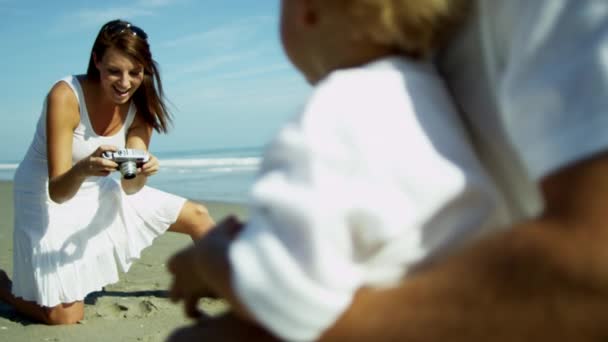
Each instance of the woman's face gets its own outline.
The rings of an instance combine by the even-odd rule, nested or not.
[[[143,65],[138,63],[127,55],[115,49],[109,48],[105,53],[101,60],[95,59],[95,63],[100,75],[101,87],[108,98],[116,104],[123,104],[128,102],[143,81],[144,73]]]

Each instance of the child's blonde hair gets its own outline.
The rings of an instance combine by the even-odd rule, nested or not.
[[[324,6],[329,6],[347,15],[352,23],[356,38],[371,39],[380,44],[394,47],[399,51],[416,58],[427,56],[433,51],[441,46],[454,31],[465,16],[468,10],[469,0],[321,0]]]

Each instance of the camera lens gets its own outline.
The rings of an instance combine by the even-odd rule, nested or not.
[[[132,179],[136,177],[137,166],[135,162],[133,161],[128,161],[120,164],[120,171],[122,175],[125,179]]]

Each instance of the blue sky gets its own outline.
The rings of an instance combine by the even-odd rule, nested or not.
[[[32,138],[44,97],[54,82],[67,75],[85,73],[93,41],[102,24],[114,18],[125,19],[142,28],[148,33],[153,55],[160,66],[164,87],[174,115],[174,126],[168,135],[154,135],[151,147],[152,152],[264,145],[287,118],[294,115],[310,91],[310,87],[288,62],[281,49],[278,33],[279,0],[184,0],[78,1],[0,0],[0,39],[2,43],[0,63],[0,161],[18,161],[25,152]]]

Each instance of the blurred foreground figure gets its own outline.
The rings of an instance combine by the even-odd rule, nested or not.
[[[238,255],[246,237],[266,242],[274,241],[274,235],[261,231],[251,232],[237,222],[227,221],[196,248],[177,255],[171,265],[176,276],[175,297],[188,300],[202,294],[213,293],[226,297],[234,304],[234,314],[203,321],[192,327],[177,331],[169,340],[176,341],[198,338],[265,340],[275,339],[355,341],[359,340],[438,341],[604,341],[608,335],[606,316],[608,309],[608,146],[608,95],[608,2],[601,0],[537,0],[479,0],[473,2],[473,12],[466,27],[438,59],[439,63],[469,130],[479,159],[498,190],[501,230],[474,242],[463,248],[430,260],[397,284],[383,288],[362,285],[339,317],[319,335],[297,335],[295,328],[268,321],[255,314],[266,309],[240,302],[244,291],[255,289],[254,298],[263,298],[263,292],[257,292],[260,283],[272,290],[274,282],[281,283],[282,273],[269,274],[248,285],[240,283],[235,294],[230,282],[240,279],[249,269],[242,268],[220,279],[211,271],[238,264]],[[199,264],[198,286],[184,287],[179,270],[185,263],[194,269]],[[299,237],[292,241],[301,260],[311,256],[306,248],[310,242]],[[230,250],[230,257],[201,253],[210,246]],[[319,327],[318,316],[306,310],[307,323]],[[292,6],[318,5],[315,1],[283,1]],[[333,265],[326,269],[344,277],[352,275]],[[344,303],[326,300],[326,308],[333,311]],[[276,306],[268,306],[268,312],[292,315]],[[331,220],[320,220],[329,232],[336,224]],[[316,11],[305,12],[307,18],[324,18]],[[388,197],[378,207],[394,205]],[[303,278],[291,277],[295,288]],[[296,228],[284,225],[285,232]],[[264,247],[276,248],[275,242]],[[325,292],[311,292],[322,297]],[[277,297],[283,293],[278,285]],[[292,298],[281,297],[286,303]],[[250,274],[258,274],[254,267]]]
[[[508,229],[443,260],[413,276],[406,278],[400,287],[378,291],[362,289],[345,315],[322,337],[326,340],[381,340],[386,339],[424,341],[605,341],[608,334],[607,316],[608,306],[608,127],[608,2],[600,0],[476,0],[468,25],[439,58],[439,64],[470,129],[479,157],[497,184],[508,205]]]

